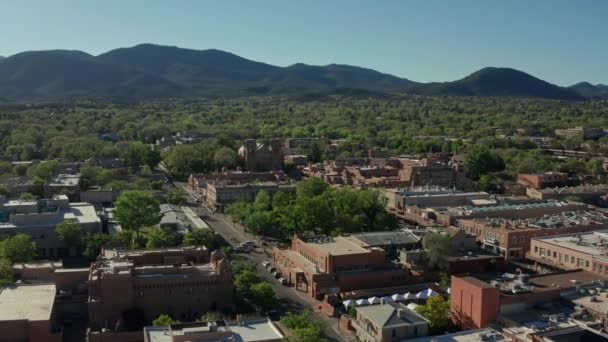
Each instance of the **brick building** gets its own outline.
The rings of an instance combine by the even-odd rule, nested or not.
[[[596,139],[606,134],[602,128],[594,128],[582,127],[577,127],[561,129],[556,129],[554,132],[556,136],[567,138],[579,138],[585,140],[592,139]]]
[[[210,252],[204,247],[185,247],[169,249],[124,251],[114,249],[102,251],[101,259],[91,265],[88,282],[89,286],[88,308],[91,331],[95,332],[104,329],[114,330],[125,325],[124,313],[129,310],[137,309],[143,313],[145,321],[149,323],[161,314],[168,314],[182,321],[195,320],[208,311],[220,311],[231,310],[233,289],[232,274],[228,260],[223,257],[219,251]]]
[[[521,219],[492,218],[486,219],[477,218],[471,219],[459,219],[456,225],[467,233],[476,237],[483,247],[505,256],[505,258],[522,258],[529,249],[531,238],[564,234],[581,233],[608,228],[608,218],[604,213],[595,211],[572,212],[569,211],[541,217]]]
[[[449,157],[431,155],[423,158],[405,157],[386,157],[354,158],[343,159],[311,165],[303,170],[305,175],[322,179],[329,184],[346,185],[361,187],[395,188],[425,186],[433,186],[463,189],[471,189],[473,184],[461,169],[455,168],[449,163]]]
[[[220,209],[225,205],[237,201],[252,201],[260,191],[265,191],[271,195],[280,190],[292,191],[296,186],[282,171],[258,172],[225,171],[221,173],[205,174],[194,174],[190,175],[188,182],[191,189],[195,191],[203,202],[208,205],[215,208]]]
[[[589,185],[571,186],[539,189],[529,188],[526,189],[526,194],[528,197],[542,200],[563,200],[569,198],[575,198],[583,200],[596,201],[602,196],[608,194],[608,184],[599,184],[597,185]]]
[[[567,173],[557,172],[548,172],[540,174],[517,174],[517,183],[522,185],[526,187],[530,187],[536,189],[540,189],[548,187],[564,186],[568,184],[568,180],[569,178]]]
[[[294,237],[290,250],[273,249],[273,260],[277,268],[288,282],[294,285],[297,290],[308,293],[311,297],[320,298],[326,294],[335,294],[341,292],[362,289],[395,286],[403,284],[407,281],[407,271],[387,261],[385,251],[381,248],[368,246],[357,239],[350,237],[338,237],[316,236],[318,237],[304,238]]]
[[[484,328],[493,323],[503,324],[503,315],[516,315],[520,313],[526,313],[535,306],[552,301],[558,300],[563,297],[576,293],[578,289],[597,287],[598,281],[602,281],[606,278],[584,271],[579,270],[567,272],[529,276],[524,274],[518,275],[508,274],[498,275],[494,278],[482,279],[468,275],[452,276],[451,281],[451,318],[454,323],[464,329],[477,329]]]
[[[526,256],[535,262],[553,268],[568,270],[582,269],[595,274],[608,276],[608,257],[606,256],[608,251],[608,230],[583,233],[562,235],[532,239],[530,249]]]
[[[238,154],[246,171],[280,171],[282,168],[283,157],[282,144],[279,139],[271,139],[269,144],[257,143],[255,139],[245,139],[243,145],[238,150]]]

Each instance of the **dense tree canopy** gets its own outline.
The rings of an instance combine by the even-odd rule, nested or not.
[[[249,231],[258,235],[270,235],[288,237],[295,233],[310,232],[316,234],[332,235],[343,233],[367,231],[390,230],[397,227],[397,219],[385,210],[386,198],[378,192],[373,190],[338,189],[330,188],[320,180],[313,178],[298,183],[295,193],[279,191],[271,197],[265,192],[260,192],[253,203],[237,202],[228,206],[226,212],[236,221],[244,224]]]
[[[1,241],[0,242],[0,258],[4,258],[8,259],[11,263],[19,263],[31,261],[36,255],[36,244],[29,235],[22,234],[18,234]]]
[[[160,212],[159,202],[151,195],[145,192],[137,191],[128,191],[121,194],[115,203],[115,209],[114,214],[122,228],[132,230],[139,234],[139,230],[144,226],[151,226],[157,224],[160,219]]]

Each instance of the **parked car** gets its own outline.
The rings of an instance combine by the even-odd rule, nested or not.
[[[286,279],[281,277],[281,278],[278,279],[279,283],[282,285],[286,286],[288,283]]]
[[[282,277],[281,273],[277,271],[276,271],[272,273],[275,278],[278,279]]]
[[[244,241],[239,245],[244,246],[250,246],[255,247],[256,245],[257,244],[253,241]]]
[[[266,268],[270,265],[270,262],[266,261],[263,261],[262,264],[263,267]]]
[[[269,270],[269,272],[274,274],[276,272],[276,268],[275,267],[271,267],[267,270]]]
[[[236,246],[233,250],[238,253],[239,252],[249,253],[251,250],[250,248],[242,246]]]

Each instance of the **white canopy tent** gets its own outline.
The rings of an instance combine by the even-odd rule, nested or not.
[[[399,294],[393,294],[391,297],[392,300],[396,302],[403,301],[405,299],[403,295]]]
[[[356,304],[354,300],[346,300],[342,302],[345,308],[345,309],[349,310],[348,309],[355,306]]]
[[[371,304],[379,304],[381,303],[381,299],[378,297],[375,296],[368,298],[368,302]]]
[[[387,304],[388,303],[392,303],[396,301],[390,296],[386,296],[381,299],[383,303]]]
[[[363,306],[368,305],[371,303],[366,299],[360,299],[355,301],[357,307],[358,306]]]

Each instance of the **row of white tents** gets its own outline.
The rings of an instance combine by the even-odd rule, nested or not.
[[[393,294],[392,296],[378,297],[374,296],[366,299],[346,300],[342,302],[345,308],[348,309],[352,307],[363,306],[370,305],[385,304],[396,302],[401,302],[413,300],[422,300],[427,299],[431,297],[440,296],[440,294],[429,288],[429,289],[420,292],[415,294],[410,292],[403,294]]]

